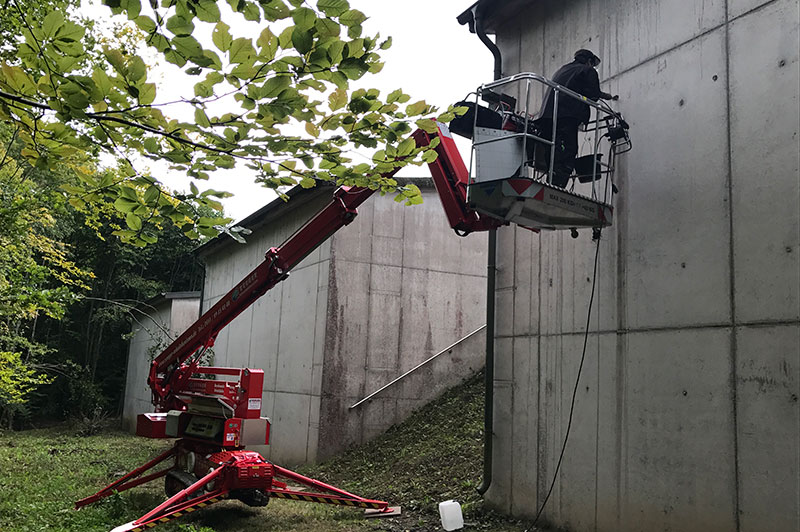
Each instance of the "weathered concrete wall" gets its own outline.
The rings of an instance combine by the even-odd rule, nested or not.
[[[143,305],[139,307],[144,313],[135,312],[136,320],[132,328],[133,335],[129,346],[122,420],[124,430],[135,431],[137,414],[152,412],[151,391],[147,384],[147,378],[153,356],[157,355],[158,346],[167,346],[168,342],[166,331],[175,339],[199,317],[200,301],[200,293],[195,293],[177,293],[178,298],[168,294],[164,297],[159,297],[147,305]]]
[[[472,375],[483,366],[485,336],[479,333],[425,367],[356,409],[349,410],[349,406],[428,358],[485,324],[485,304],[486,236],[479,233],[459,239],[449,227],[437,194],[431,189],[424,191],[425,204],[406,208],[385,197],[362,207],[358,222],[352,224],[333,237],[328,333],[326,337],[326,356],[323,377],[323,407],[320,423],[321,442],[334,442],[320,450],[323,456],[374,437],[453,385]]]
[[[435,190],[423,189],[425,204],[411,208],[394,202],[391,197],[376,197],[359,207],[359,216],[294,268],[289,278],[275,287],[222,331],[214,347],[216,365],[262,368],[265,372],[262,414],[272,419],[271,445],[255,449],[276,462],[289,465],[312,461],[373,437],[455,383],[473,374],[482,366],[483,346],[480,333],[363,407],[350,411],[347,406],[484,324],[485,237],[475,236],[459,240],[448,227]],[[230,245],[206,254],[207,271],[204,306],[206,310],[262,260],[265,249],[280,244],[330,199],[330,191],[295,209],[290,206],[283,215],[250,234],[247,246]]]
[[[591,48],[603,58],[599,74],[607,91],[620,94],[619,108],[630,123],[635,149],[621,163],[615,225],[604,231],[600,247],[596,298],[569,442],[556,487],[543,515],[547,521],[579,531],[800,531],[800,165],[798,149],[800,67],[797,0],[653,0],[549,1],[539,1],[497,31],[507,74],[532,70],[550,75],[580,47]],[[586,235],[574,241],[566,233],[536,235],[506,227],[499,234],[499,253],[494,480],[487,499],[502,510],[527,517],[535,514],[550,485],[566,431],[572,393],[582,349],[595,248]]]

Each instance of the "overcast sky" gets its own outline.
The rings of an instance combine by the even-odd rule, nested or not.
[[[384,0],[350,0],[351,6],[364,12],[369,18],[364,24],[364,34],[380,33],[382,38],[392,36],[393,44],[390,49],[381,52],[386,64],[380,73],[366,76],[351,85],[357,87],[378,88],[384,96],[398,87],[411,96],[413,101],[424,99],[430,104],[443,108],[462,99],[480,84],[492,80],[492,56],[475,34],[471,34],[466,26],[459,25],[455,18],[474,2],[467,0],[404,0],[400,2],[391,2]],[[246,170],[216,171],[209,182],[197,183],[201,189],[210,188],[232,192],[234,196],[223,201],[227,216],[240,220],[275,198],[274,192],[253,183]],[[186,83],[176,82],[175,67],[162,61],[162,67],[150,76],[158,85],[158,101],[177,100],[186,89],[190,91],[194,78],[188,78]],[[188,190],[189,178],[167,169],[167,165],[146,160],[139,168],[149,167],[155,176],[172,189]],[[110,14],[108,8],[99,5],[99,0],[86,0],[81,11],[97,20],[107,20]],[[428,176],[427,166],[406,168],[399,176]],[[463,157],[468,160],[469,142],[460,143]],[[181,119],[191,119],[191,115],[183,116],[180,109],[174,109]],[[198,26],[197,38],[203,41],[202,31]]]

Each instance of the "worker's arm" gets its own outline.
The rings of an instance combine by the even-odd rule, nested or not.
[[[586,67],[585,84],[584,90],[580,91],[583,95],[596,102],[599,99],[610,100],[614,100],[618,99],[618,96],[614,96],[601,90],[600,87],[599,77],[597,71],[591,67]]]

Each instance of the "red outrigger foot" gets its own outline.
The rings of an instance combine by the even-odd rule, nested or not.
[[[173,448],[133,471],[91,496],[78,501],[75,506],[80,508],[114,494],[162,477],[167,477],[167,483],[172,482],[171,496],[161,504],[137,519],[116,528],[111,532],[136,532],[149,529],[228,498],[234,498],[252,506],[265,506],[270,498],[276,498],[363,508],[370,512],[369,517],[399,515],[400,507],[389,507],[387,502],[364,498],[268,462],[256,452],[242,450],[220,451],[206,455],[201,463],[196,463],[194,475],[174,465],[151,473],[147,472],[168,458],[185,451],[180,440]],[[175,489],[175,478],[184,483],[185,489]],[[303,489],[292,489],[286,482],[302,485]],[[197,470],[208,471],[205,475],[198,478]]]

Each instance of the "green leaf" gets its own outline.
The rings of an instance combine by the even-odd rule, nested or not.
[[[126,69],[127,72],[126,77],[129,80],[135,82],[140,80],[144,78],[146,74],[146,66],[142,58],[138,56],[133,56],[128,63]]]
[[[285,89],[289,87],[291,83],[291,76],[285,75],[279,75],[268,79],[262,86],[262,97],[269,98],[275,97]]]
[[[310,32],[299,27],[295,27],[292,33],[291,41],[294,47],[299,53],[304,55],[310,51],[313,45],[313,36]]]
[[[400,99],[403,95],[403,91],[401,89],[397,89],[388,94],[386,101],[388,103],[393,103],[399,101]]]
[[[292,18],[297,28],[301,28],[303,30],[308,30],[313,27],[317,18],[315,12],[311,9],[304,7],[299,7],[292,12]]]
[[[156,185],[152,185],[147,188],[144,194],[144,201],[148,204],[152,203],[158,199],[161,193],[160,189]]]
[[[339,65],[339,71],[345,74],[349,79],[356,80],[361,78],[369,69],[368,65],[362,59],[354,58],[345,58]]]
[[[199,191],[197,187],[194,183],[195,182],[190,182],[190,189],[192,194],[196,196],[199,195]]]
[[[59,29],[66,23],[63,15],[60,11],[52,10],[47,14],[42,23],[41,30],[43,33],[45,39],[54,39]]]
[[[216,1],[212,0],[200,0],[195,6],[196,15],[201,21],[214,23],[220,21],[220,12]]]
[[[218,22],[215,27],[212,33],[212,40],[219,50],[223,52],[227,52],[230,49],[232,41],[232,37],[229,31],[230,27],[224,22]]]
[[[199,107],[195,109],[195,122],[202,127],[210,127],[211,125],[207,115],[203,109]]]
[[[154,21],[147,16],[141,15],[135,19],[136,25],[143,31],[149,34],[155,32],[157,27]]]
[[[156,85],[153,83],[144,83],[139,86],[138,100],[141,105],[148,105],[152,104],[155,99],[156,95]]]
[[[314,27],[320,37],[338,37],[341,32],[341,26],[335,21],[328,18],[320,18],[315,21]]]
[[[436,151],[432,150],[428,150],[424,152],[423,151],[422,157],[421,157],[424,162],[429,164],[433,162],[437,159],[438,155]]]
[[[174,37],[171,41],[177,52],[187,59],[191,59],[197,56],[202,57],[203,49],[199,42],[193,37],[189,35]]]
[[[167,29],[177,36],[186,36],[191,35],[194,29],[194,24],[190,21],[178,15],[174,15],[167,20],[166,25]]]
[[[438,127],[435,121],[431,119],[421,119],[416,121],[417,127],[428,133],[435,133],[438,131]]]
[[[4,81],[14,90],[20,94],[30,96],[36,94],[36,86],[31,78],[19,67],[15,66],[11,66],[3,62],[2,67],[2,72],[6,79]]]
[[[319,0],[317,3],[317,7],[330,17],[337,17],[343,14],[350,8],[347,0]]]
[[[142,221],[140,217],[136,215],[131,212],[128,212],[125,217],[126,225],[134,231],[139,231],[142,227]]]
[[[428,108],[428,104],[423,100],[410,104],[406,108],[406,113],[411,116],[415,115],[419,115],[425,113],[426,109]]]
[[[186,59],[184,56],[174,49],[169,49],[164,52],[164,56],[167,61],[176,65],[182,67],[187,63]]]
[[[407,156],[413,151],[416,146],[416,144],[413,138],[406,138],[399,144],[397,148],[397,152],[398,156]]]
[[[337,110],[345,106],[348,100],[348,96],[346,90],[341,89],[337,89],[329,95],[329,106],[331,110]]]
[[[135,202],[127,198],[120,196],[115,200],[114,205],[117,210],[121,212],[128,213],[133,211],[139,204],[138,202]]]
[[[197,97],[204,98],[212,97],[214,93],[213,88],[213,84],[207,80],[196,83],[194,86],[194,93]]]
[[[355,9],[351,9],[339,16],[340,22],[348,27],[357,26],[361,25],[367,18],[361,11]]]
[[[134,20],[140,15],[141,9],[141,4],[140,0],[120,0],[120,6],[126,13],[129,20]]]
[[[68,42],[79,42],[83,37],[85,32],[85,28],[79,25],[69,21],[67,21],[64,25],[59,28],[55,37],[57,41]]]
[[[229,51],[229,59],[231,63],[249,63],[253,62],[256,55],[255,50],[250,39],[242,37],[243,38],[238,38],[232,41]]]
[[[252,2],[245,2],[244,9],[241,11],[244,16],[246,20],[250,21],[259,22],[261,19],[261,12],[257,4]]]

